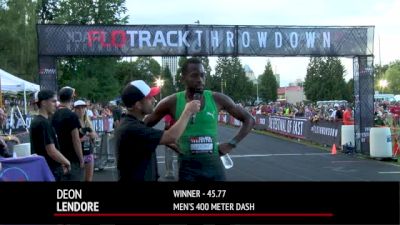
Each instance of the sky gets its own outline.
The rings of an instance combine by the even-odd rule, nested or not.
[[[198,19],[200,24],[233,25],[278,25],[327,26],[345,26],[370,25],[375,26],[374,46],[375,64],[387,64],[396,60],[400,60],[400,0],[394,0],[244,0],[204,0],[200,1],[178,0],[126,0],[129,18],[129,24],[194,24]],[[280,74],[281,80],[281,86],[285,86],[299,78],[304,80],[309,59],[304,57],[240,57],[242,64],[250,66],[256,76],[263,73],[267,60],[271,61],[274,72]],[[352,58],[341,58],[346,71],[345,79],[348,80],[353,77]],[[214,69],[217,57],[210,57],[210,66]],[[160,57],[154,58],[161,62]]]

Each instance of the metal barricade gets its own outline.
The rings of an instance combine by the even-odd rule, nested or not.
[[[104,118],[100,118],[92,119],[92,123],[95,130],[99,137],[96,139],[96,143],[94,151],[95,164],[94,166],[95,170],[102,170],[106,168],[114,168],[116,163],[115,156],[115,147],[113,131],[113,117],[106,117]]]

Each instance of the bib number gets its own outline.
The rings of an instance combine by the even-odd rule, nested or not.
[[[190,140],[190,149],[193,155],[194,154],[202,154],[207,153],[211,154],[213,151],[213,141],[212,137],[208,136],[200,136],[198,137],[191,137]]]

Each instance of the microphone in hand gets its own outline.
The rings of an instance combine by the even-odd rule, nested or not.
[[[193,100],[199,100],[200,102],[202,95],[202,91],[198,90],[196,90],[193,97]],[[194,124],[196,119],[196,114],[193,114],[191,120],[191,124]]]

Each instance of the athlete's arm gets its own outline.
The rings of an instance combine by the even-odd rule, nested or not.
[[[242,126],[239,131],[233,139],[236,143],[240,142],[245,136],[247,136],[250,131],[251,131],[255,124],[255,122],[252,116],[245,110],[241,107],[236,105],[230,97],[221,93],[214,92],[213,95],[218,107],[218,110],[224,110],[230,114],[230,115],[239,120],[242,122]],[[219,150],[221,154],[225,154],[231,151],[233,147],[229,144],[228,143],[224,143],[219,146]]]

